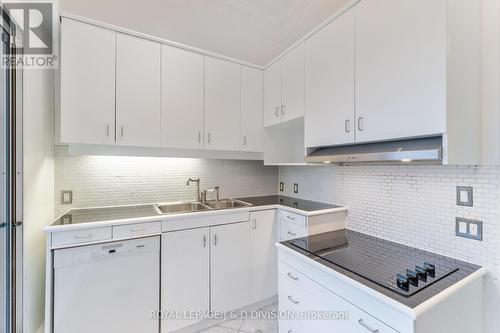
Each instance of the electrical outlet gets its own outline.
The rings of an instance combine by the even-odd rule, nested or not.
[[[477,240],[482,241],[483,237],[483,230],[482,221],[475,220],[456,217],[456,236]]]
[[[285,183],[281,182],[279,184],[279,191],[282,192],[284,191],[284,184]]]
[[[293,186],[294,190],[294,194],[295,192],[297,194],[299,191],[299,187],[298,183],[294,183],[294,188]]]
[[[64,204],[72,204],[73,192],[71,191],[62,191],[61,198],[61,203]]]

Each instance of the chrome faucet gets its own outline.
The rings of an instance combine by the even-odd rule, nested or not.
[[[212,189],[207,189],[202,191],[201,196],[200,202],[203,204],[206,204],[207,202],[207,193],[210,192],[214,192],[216,196],[216,201],[220,201],[220,187],[218,186],[216,186]]]
[[[198,177],[194,178],[189,178],[186,183],[186,186],[188,186],[192,183],[195,182],[197,186],[197,201],[199,201],[200,202],[202,198],[201,199],[200,188],[200,178]]]

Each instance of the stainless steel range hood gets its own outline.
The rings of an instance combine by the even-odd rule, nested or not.
[[[431,138],[424,138],[394,141],[341,146],[313,148],[308,148],[308,154],[304,160],[308,163],[342,164],[367,163],[374,164],[411,163],[442,164],[443,152],[443,142],[442,137],[433,137]]]

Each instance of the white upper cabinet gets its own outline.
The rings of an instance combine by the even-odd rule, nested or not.
[[[281,109],[282,121],[292,120],[304,116],[304,77],[305,73],[304,68],[305,64],[304,53],[304,44],[301,44],[282,58],[282,64],[282,102]]]
[[[119,145],[156,147],[161,145],[161,96],[160,92],[161,82],[161,44],[123,34],[117,34],[116,45],[117,52],[116,59],[116,140]]]
[[[282,88],[282,78],[281,63],[277,62],[268,68],[264,71],[264,127],[272,126],[281,122]]]
[[[63,19],[61,35],[61,100],[60,121],[61,143],[110,144],[114,144],[115,127],[115,32],[68,19]]]
[[[240,115],[241,103],[240,92],[240,65],[238,64],[210,57],[205,57],[205,149],[238,151],[240,148]]]
[[[263,71],[245,66],[241,66],[241,132],[240,149],[243,151],[250,151],[259,152],[263,151],[263,138],[264,134],[263,123]]]
[[[162,45],[162,146],[172,148],[197,149],[203,148],[203,126],[204,104],[204,56],[200,54],[191,52],[166,45]]]
[[[354,28],[355,20],[354,11],[348,11],[314,35],[305,42],[305,132],[305,141],[306,147],[315,147],[348,143],[354,142],[354,80],[355,76],[354,34]]]
[[[304,116],[304,44],[300,45],[287,54],[281,59],[265,70],[264,75],[264,126],[267,127]]]
[[[371,0],[361,2],[355,7],[356,15],[356,116],[357,128],[356,141],[361,142],[432,135],[446,133],[446,71],[447,49],[447,0]]]

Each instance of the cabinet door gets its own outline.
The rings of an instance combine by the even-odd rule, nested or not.
[[[305,56],[306,60],[305,71],[305,98],[306,102],[305,115],[305,137],[306,147],[313,147],[342,144],[354,142],[354,62],[355,58],[354,51],[354,11],[351,10],[341,16],[306,41],[305,46]]]
[[[210,228],[211,239],[212,243],[211,248],[211,311],[227,311],[236,309],[250,304],[251,284],[250,251],[250,222],[239,223],[219,226]]]
[[[68,19],[63,18],[61,32],[61,100],[60,121],[61,143],[114,144],[115,102],[115,32]]]
[[[263,71],[244,66],[241,66],[241,134],[240,149],[243,151],[248,151],[263,152],[263,138],[264,134],[263,123]]]
[[[117,143],[121,145],[154,147],[160,146],[161,138],[160,82],[161,74],[161,44],[123,34],[117,34],[116,46],[117,50],[116,61],[116,113]]]
[[[210,260],[209,255],[209,228],[201,228],[189,230],[165,233],[162,236],[162,289],[161,296],[162,311],[209,311],[209,264]],[[185,320],[166,319],[162,321],[162,333],[170,332],[195,323],[193,321]]]
[[[447,41],[446,24],[447,0],[374,0],[360,2],[356,7],[356,110],[358,131],[356,135],[357,141],[370,141],[422,136],[442,133],[446,132],[446,71]]]
[[[282,106],[281,111],[282,117],[282,121],[286,121],[298,118],[304,116],[304,87],[305,73],[304,68],[305,64],[304,51],[304,44],[301,44],[285,56],[282,60]]]
[[[240,65],[230,62],[205,56],[205,149],[220,150],[228,150],[235,151],[239,150],[240,140]]]
[[[254,212],[250,213],[251,231],[251,265],[252,271],[251,292],[251,303],[255,303],[277,295],[277,254],[275,244],[278,240],[277,232],[276,211],[274,210]]]
[[[281,62],[277,62],[268,68],[264,71],[264,126],[266,127],[274,125],[280,123],[281,119],[282,90],[282,79]]]
[[[203,124],[204,92],[204,56],[200,54],[165,45],[162,48],[162,146],[172,148],[195,149],[199,149],[203,148]]]

